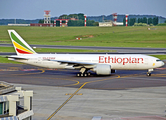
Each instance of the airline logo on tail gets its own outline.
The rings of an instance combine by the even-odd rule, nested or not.
[[[10,37],[14,46],[15,50],[17,54],[17,55],[24,54],[36,54],[36,53],[23,39],[13,30],[8,30]]]

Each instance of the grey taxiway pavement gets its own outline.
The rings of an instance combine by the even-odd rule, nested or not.
[[[97,76],[93,74],[89,77],[76,77],[76,73],[79,72],[74,70],[50,69],[43,69],[27,65],[19,64],[0,64],[0,80],[15,84],[15,86],[21,86],[25,89],[34,91],[33,103],[33,107],[34,113],[33,120],[86,120],[91,120],[95,118],[102,118],[102,120],[151,120],[149,119],[158,120],[165,120],[166,100],[166,66],[154,70],[151,77],[146,77],[146,71],[122,71],[120,70],[110,76]]]
[[[117,53],[126,53],[133,54],[131,53],[144,54],[166,54],[166,48],[144,48],[128,47],[106,47],[90,46],[68,46],[52,45],[30,45],[31,47],[42,48],[46,48],[61,49],[79,49],[94,50],[113,50],[117,52],[113,52],[116,54]],[[0,44],[0,46],[7,47],[11,47],[14,45],[10,44]],[[8,55],[11,55],[11,53],[8,53]],[[1,54],[2,56],[2,53]]]

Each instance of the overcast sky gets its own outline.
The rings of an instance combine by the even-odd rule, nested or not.
[[[109,15],[113,13],[124,14],[137,14],[143,15],[147,14],[150,15],[154,15],[166,17],[166,0],[0,0],[0,19],[42,19],[44,14],[44,10],[50,10],[51,12],[51,17],[58,17],[63,14],[83,13],[87,15],[88,16],[92,16]]]

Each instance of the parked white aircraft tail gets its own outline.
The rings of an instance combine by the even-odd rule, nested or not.
[[[17,54],[18,55],[13,55],[8,57],[9,60],[12,60],[32,65],[37,66],[48,68],[55,68],[74,69],[78,69],[81,71],[76,75],[79,76],[86,76],[90,75],[89,70],[93,71],[98,75],[110,75],[110,74],[115,72],[115,70],[148,70],[147,75],[150,76],[154,68],[156,68],[160,67],[164,65],[164,62],[155,57],[145,55],[131,54],[37,54],[21,37],[17,34],[15,30],[8,30],[11,39],[14,47]]]

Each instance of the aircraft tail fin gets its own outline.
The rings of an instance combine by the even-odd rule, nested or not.
[[[17,54],[17,55],[32,54],[38,54],[22,39],[24,38],[20,38],[22,37],[14,30],[8,30],[8,32],[14,47]]]

